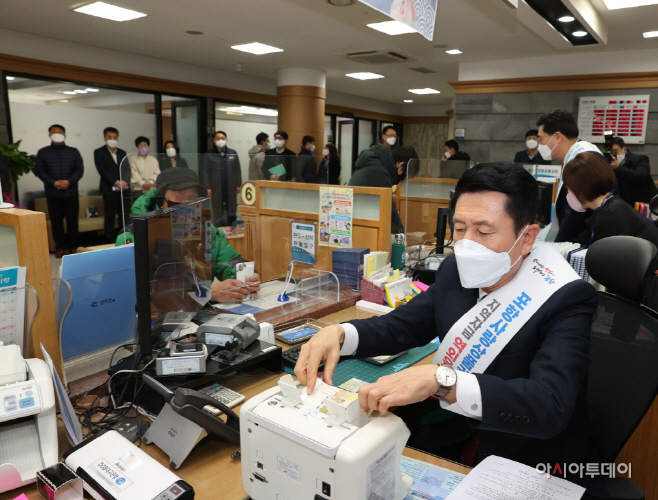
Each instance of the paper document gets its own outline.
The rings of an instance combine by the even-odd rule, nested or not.
[[[273,281],[265,283],[261,283],[260,290],[255,297],[243,300],[241,303],[229,302],[223,302],[215,304],[215,307],[231,311],[240,314],[254,314],[288,304],[295,302],[299,300],[289,294],[295,290],[296,285],[292,283],[289,284],[286,292],[289,298],[288,302],[282,302],[278,300],[279,295],[283,292],[285,285],[284,281]]]
[[[285,175],[287,173],[285,168],[282,163],[269,169],[269,171],[272,175],[281,176]]]
[[[420,461],[403,456],[400,461],[400,471],[405,474],[409,475],[414,481],[410,490],[404,500],[443,500],[458,486],[466,475],[459,473]]]
[[[24,353],[25,296],[26,292],[25,288],[26,280],[26,267],[10,267],[0,269],[0,340],[6,345],[17,344],[21,349],[21,353]]]
[[[478,500],[485,499],[508,500],[524,500],[528,499],[539,500],[579,500],[585,492],[585,488],[558,477],[538,473],[535,468],[497,456],[489,456],[470,472],[461,483],[449,496],[448,500]]]

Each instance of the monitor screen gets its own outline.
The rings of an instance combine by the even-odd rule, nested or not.
[[[162,341],[171,322],[165,320],[168,313],[197,313],[211,298],[210,289],[213,277],[211,244],[213,228],[210,204],[207,198],[201,198],[168,208],[133,217],[137,313],[137,343],[141,357],[151,355],[153,343]]]

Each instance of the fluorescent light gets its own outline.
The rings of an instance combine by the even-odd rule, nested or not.
[[[74,93],[79,94],[85,94],[88,92],[85,90],[78,89],[74,91]]]
[[[67,100],[59,100],[58,102],[66,103],[70,102]]]
[[[606,5],[609,10],[638,7],[643,6],[654,5],[658,5],[658,0],[604,0]]]
[[[363,80],[377,79],[384,78],[384,76],[382,75],[377,74],[369,72],[356,72],[358,73],[354,73],[346,74],[347,77]]]
[[[567,23],[573,22],[575,19],[574,17],[570,16],[565,16],[558,18],[559,23],[560,22]]]
[[[262,55],[270,53],[279,52],[283,52],[283,49],[281,49],[271,46],[257,42],[247,44],[237,45],[230,47],[233,49],[258,55]]]
[[[651,38],[658,37],[658,31],[650,31],[652,32],[647,32],[643,33],[643,37],[646,38]]]
[[[10,81],[15,80],[15,77],[10,76],[6,76],[6,80]]]
[[[462,51],[461,51],[457,49],[450,49],[452,50],[447,50],[446,53],[451,55],[455,55],[462,54]]]
[[[78,92],[72,91],[65,91],[62,93],[70,95],[74,95]]]
[[[86,88],[85,90],[88,92],[99,92],[99,89],[91,88]]]
[[[259,108],[251,106],[241,105],[236,105],[234,106],[224,106],[217,109],[231,115],[244,115],[242,114],[258,115],[275,117],[278,116],[278,111],[274,109],[266,108]]]
[[[415,102],[413,100],[405,99],[404,102],[407,103],[411,103]]]
[[[366,24],[367,26],[378,31],[385,33],[389,35],[396,35],[412,33],[418,32],[413,28],[406,24],[402,23],[398,21],[393,20],[383,22]]]
[[[578,37],[582,37],[588,35],[588,32],[584,31],[576,31],[572,33],[573,36]]]
[[[119,22],[132,20],[146,16],[146,14],[105,3],[105,2],[98,1],[75,9],[73,11]]]
[[[430,88],[425,88],[421,89],[409,89],[409,92],[417,94],[438,94],[441,92],[440,91]]]

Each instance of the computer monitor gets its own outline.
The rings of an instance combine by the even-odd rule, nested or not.
[[[133,217],[133,228],[135,256],[137,331],[137,358],[143,360],[151,357],[153,344],[162,340],[161,326],[167,313],[174,312],[197,313],[211,299],[210,288],[212,279],[212,256],[211,245],[212,217],[208,198],[201,198],[171,207]]]
[[[537,180],[538,190],[538,204],[537,221],[546,226],[551,222],[553,199],[553,191],[555,184]]]

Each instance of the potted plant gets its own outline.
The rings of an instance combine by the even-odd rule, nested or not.
[[[36,157],[19,150],[21,141],[8,145],[0,144],[0,155],[2,155],[6,169],[9,174],[9,187],[3,186],[3,197],[10,199],[0,200],[14,203],[17,198],[17,181],[23,175],[32,172],[34,169]]]

